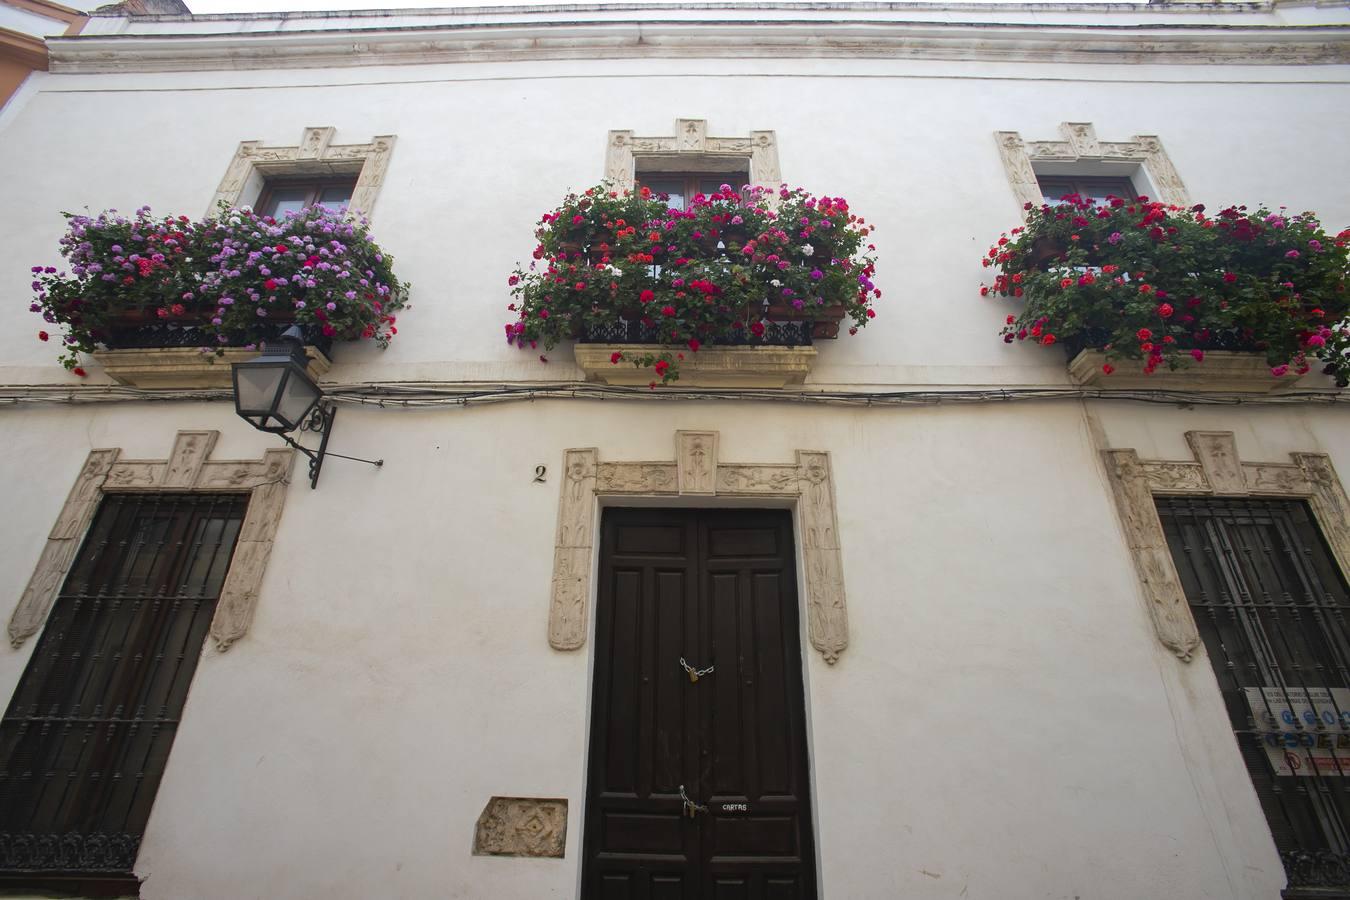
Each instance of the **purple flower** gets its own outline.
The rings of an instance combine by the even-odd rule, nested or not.
[[[1123,238],[1122,234],[1118,232],[1113,232],[1108,238],[1108,242],[1113,245],[1119,243]]]
[[[823,272],[819,269],[815,269],[810,273],[810,277],[814,280],[820,280],[824,277]]]
[[[1293,259],[1299,258],[1301,255],[1298,250],[1290,249],[1292,250],[1287,251],[1285,255],[1286,258]]]

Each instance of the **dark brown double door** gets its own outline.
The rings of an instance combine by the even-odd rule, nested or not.
[[[584,851],[583,898],[611,900],[801,900],[817,896],[810,812],[799,625],[791,519],[786,511],[610,509],[603,518]],[[700,671],[713,668],[694,681],[685,666]]]

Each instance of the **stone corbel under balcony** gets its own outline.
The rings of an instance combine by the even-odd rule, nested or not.
[[[818,354],[813,347],[754,346],[746,347],[704,347],[695,353],[679,348],[655,345],[579,343],[575,347],[576,363],[585,372],[586,380],[612,385],[645,386],[654,379],[651,370],[636,367],[626,359],[612,364],[611,357],[617,351],[629,359],[650,354],[683,352],[685,358],[679,361],[679,378],[674,384],[680,387],[753,388],[779,388],[803,383]]]
[[[169,389],[197,389],[228,388],[232,387],[232,364],[255,358],[259,351],[225,347],[221,356],[195,348],[172,347],[168,348],[132,348],[95,351],[92,356],[117,383],[140,388]],[[306,346],[309,361],[308,372],[317,381],[331,368],[331,362],[325,354],[313,346]]]
[[[1083,350],[1069,362],[1069,379],[1079,385],[1103,389],[1199,391],[1242,393],[1267,393],[1292,387],[1300,380],[1295,374],[1277,378],[1271,374],[1270,367],[1263,354],[1231,351],[1207,351],[1202,362],[1177,370],[1160,368],[1149,376],[1142,373],[1142,362],[1128,360],[1117,365],[1116,371],[1108,375],[1101,370],[1107,355],[1101,350]]]

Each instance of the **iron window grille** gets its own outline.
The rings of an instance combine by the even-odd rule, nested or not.
[[[136,892],[135,859],[180,720],[189,687],[242,524],[248,496],[225,494],[127,494],[105,496],[0,724],[0,889],[58,890],[86,896],[118,896]]]
[[[1346,622],[1350,593],[1304,501],[1191,498],[1158,498],[1157,505],[1182,584],[1215,672],[1237,742],[1289,878],[1284,898],[1350,898],[1350,627]]]

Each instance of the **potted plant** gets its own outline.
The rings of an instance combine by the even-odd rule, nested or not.
[[[851,334],[875,316],[874,247],[866,242],[871,229],[841,198],[816,197],[800,189],[722,186],[711,195],[695,195],[684,209],[671,207],[667,197],[643,188],[635,192],[601,185],[567,196],[559,207],[541,216],[532,263],[509,276],[515,319],[506,325],[507,342],[528,349],[551,349],[561,340],[593,334],[639,333],[658,348],[613,351],[612,364],[627,362],[652,372],[652,383],[676,380],[684,355],[714,345],[762,345],[775,322],[811,322],[816,337],[835,337],[842,318],[852,318]]]
[[[998,273],[980,292],[1013,299],[1019,307],[1007,316],[1002,333],[1004,342],[1031,340],[1046,346],[1061,343],[1073,354],[1090,349],[1103,351],[1100,372],[1109,376],[1123,359],[1138,360],[1143,374],[1201,364],[1216,352],[1245,351],[1259,352],[1273,377],[1309,372],[1313,355],[1326,357],[1326,371],[1344,381],[1347,359],[1325,350],[1350,308],[1347,256],[1350,230],[1329,237],[1314,214],[1229,207],[1211,216],[1201,204],[1186,209],[1157,202],[1109,197],[1102,204],[1070,194],[1058,205],[1027,206],[1026,224],[1001,236],[982,261]]]
[[[407,287],[393,272],[391,259],[371,238],[365,223],[317,205],[275,220],[247,209],[222,207],[217,216],[196,223],[184,216],[155,218],[146,206],[128,218],[110,210],[95,217],[67,214],[70,228],[59,244],[70,271],[50,266],[33,266],[35,298],[30,308],[48,323],[65,327],[63,365],[81,375],[80,354],[109,345],[134,346],[139,332],[164,328],[185,330],[187,339],[219,352],[228,347],[251,347],[267,339],[281,325],[298,324],[322,340],[374,340],[383,348],[397,332],[395,313],[406,305]],[[48,341],[52,336],[43,329],[38,338]]]

